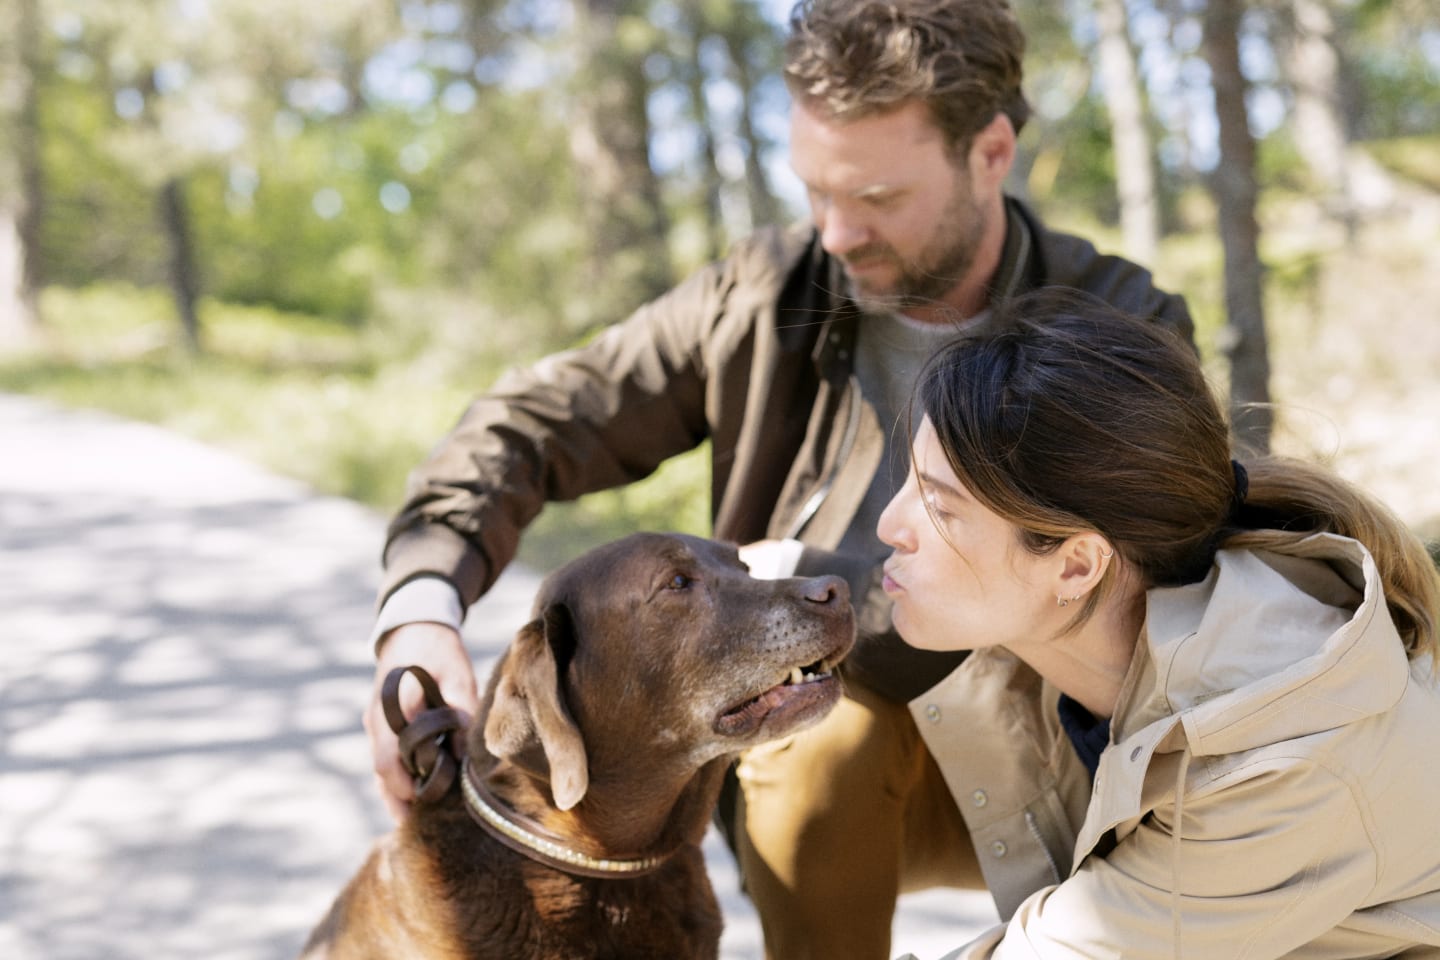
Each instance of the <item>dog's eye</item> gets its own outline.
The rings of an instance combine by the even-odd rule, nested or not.
[[[693,583],[692,579],[681,573],[677,573],[666,583],[666,589],[671,590],[683,590],[689,587]]]

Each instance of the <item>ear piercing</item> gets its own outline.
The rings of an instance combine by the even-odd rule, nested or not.
[[[1079,600],[1081,595],[1078,594],[1068,599],[1062,597],[1064,596],[1057,595],[1057,607],[1064,607],[1073,601]]]

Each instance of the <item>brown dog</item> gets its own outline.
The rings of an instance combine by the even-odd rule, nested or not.
[[[765,581],[751,579],[732,546],[679,535],[638,534],[588,553],[546,579],[529,622],[497,665],[465,746],[458,786],[417,808],[398,830],[382,840],[310,938],[305,958],[435,958],[675,960],[717,957],[721,920],[699,847],[727,765],[738,751],[814,723],[838,701],[840,684],[831,671],[853,642],[854,619],[845,582],[835,577]]]

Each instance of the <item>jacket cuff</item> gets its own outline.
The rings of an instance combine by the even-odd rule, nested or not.
[[[428,575],[421,575],[400,586],[382,604],[371,633],[371,648],[375,655],[379,653],[381,643],[391,630],[405,624],[421,622],[433,622],[452,627],[457,633],[463,629],[464,611],[458,594],[448,580]]]
[[[489,565],[481,553],[459,533],[442,524],[428,524],[395,535],[387,544],[384,555],[384,570],[377,603],[377,611],[399,587],[420,576],[434,576],[449,581],[459,595],[462,606],[467,608],[477,600],[492,581]]]

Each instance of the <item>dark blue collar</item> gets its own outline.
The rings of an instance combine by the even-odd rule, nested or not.
[[[1062,727],[1072,743],[1077,754],[1093,779],[1097,771],[1100,755],[1109,744],[1110,719],[1098,719],[1076,701],[1061,693],[1058,704],[1058,714]]]

